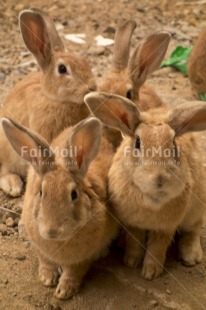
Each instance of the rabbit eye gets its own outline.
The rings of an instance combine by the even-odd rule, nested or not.
[[[72,201],[76,200],[78,197],[77,191],[76,190],[72,190],[71,195],[71,197]]]
[[[139,136],[137,136],[135,142],[135,148],[140,150],[141,144],[141,142]]]
[[[60,64],[59,66],[58,64],[58,71],[60,74],[64,74],[67,73],[67,69],[65,65],[64,64]]]
[[[133,94],[132,90],[128,90],[126,94],[126,96],[128,99],[132,99],[133,98]]]

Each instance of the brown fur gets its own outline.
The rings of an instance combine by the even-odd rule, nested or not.
[[[205,104],[197,101],[178,107],[173,112],[165,107],[151,109],[147,112],[133,111],[135,107],[133,103],[120,96],[101,93],[95,93],[86,96],[86,102],[94,115],[98,117],[106,124],[117,128],[127,135],[115,154],[109,174],[109,187],[110,197],[114,213],[127,229],[132,229],[127,240],[125,259],[125,263],[133,268],[142,260],[144,245],[144,231],[149,229],[149,237],[143,264],[143,276],[148,279],[154,278],[162,273],[167,249],[177,228],[181,233],[179,248],[179,254],[186,265],[193,265],[202,261],[202,249],[200,243],[200,232],[203,215],[205,211],[206,198],[204,182],[205,175],[202,168],[203,154],[190,131],[206,130],[206,111]],[[153,147],[163,149],[162,153],[150,153]],[[104,105],[100,106],[100,101],[104,101]],[[112,110],[115,114],[112,119]],[[171,153],[163,153],[167,150]],[[140,152],[138,149],[140,144]]]
[[[84,59],[65,50],[52,21],[45,13],[38,10],[28,10],[22,12],[20,16],[20,24],[24,40],[27,46],[35,56],[43,72],[34,73],[30,74],[17,84],[12,91],[0,113],[3,116],[10,117],[39,133],[50,142],[64,129],[69,126],[74,125],[89,115],[89,110],[85,105],[83,99],[85,95],[96,88],[95,82],[90,68]],[[21,160],[13,151],[7,141],[1,127],[0,129],[0,150],[1,148],[0,157],[1,168],[0,175],[0,187],[8,194],[12,196],[17,196],[21,194],[22,188],[22,183],[21,178],[25,179],[27,170],[25,165],[21,165]],[[42,55],[33,48],[34,44],[30,35],[29,29],[33,30],[31,20],[37,18],[38,25],[42,22],[42,29],[39,29],[40,33],[36,29],[36,36],[44,34],[43,40],[46,56],[42,61]],[[65,64],[68,74],[58,74],[58,64]],[[41,45],[38,49],[42,50]],[[38,46],[39,41],[35,43]],[[26,24],[27,28],[23,28]],[[28,37],[31,42],[29,44]]]
[[[54,296],[61,299],[69,298],[77,292],[84,276],[93,261],[99,258],[102,253],[116,235],[117,231],[117,224],[111,216],[107,204],[107,177],[113,156],[113,148],[105,139],[100,143],[101,139],[100,122],[94,117],[80,123],[73,128],[66,129],[52,142],[50,149],[56,154],[51,156],[54,161],[41,157],[41,162],[36,158],[26,158],[30,161],[34,160],[33,165],[29,170],[22,218],[25,228],[39,259],[39,276],[44,285],[51,286],[58,284]],[[38,136],[38,140],[33,132],[8,120],[4,120],[4,127],[10,142],[19,155],[21,151],[21,146],[25,144],[29,147],[39,149],[39,145],[49,148],[44,140]],[[81,150],[77,157],[70,154],[69,157],[62,156],[61,150],[74,150],[74,146]],[[77,194],[77,199],[72,200],[72,193],[74,189]],[[58,282],[58,267],[62,268],[62,273]]]
[[[162,100],[152,88],[144,84],[145,81],[149,74],[158,69],[163,59],[167,49],[170,39],[169,33],[163,32],[155,33],[144,40],[138,45],[129,62],[130,43],[132,34],[136,26],[136,22],[132,20],[124,20],[119,25],[116,31],[113,58],[113,64],[107,77],[103,79],[98,88],[99,91],[113,94],[117,94],[131,99],[138,107],[142,112],[152,108],[164,105],[163,104]],[[110,141],[116,146],[120,145],[121,139],[120,134],[115,130],[105,128],[105,134]]]

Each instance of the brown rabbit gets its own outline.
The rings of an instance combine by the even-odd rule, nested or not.
[[[152,108],[164,105],[163,104],[162,100],[152,88],[144,84],[149,75],[158,69],[166,53],[171,36],[168,32],[160,31],[149,36],[138,44],[130,60],[129,59],[131,39],[132,34],[136,26],[136,22],[132,20],[123,20],[119,25],[116,31],[113,56],[113,63],[110,71],[108,77],[104,78],[97,89],[100,91],[120,95],[126,97],[134,102],[142,112]],[[121,142],[121,138],[119,134],[116,130],[106,129],[106,134],[112,143],[117,146]]]
[[[179,254],[185,264],[190,266],[201,262],[203,253],[200,242],[200,231],[206,204],[205,175],[202,165],[204,156],[190,131],[200,131],[206,129],[206,107],[204,103],[199,101],[191,102],[172,110],[166,107],[160,107],[144,112],[140,112],[136,105],[124,97],[103,93],[94,93],[86,96],[85,101],[91,110],[105,125],[119,129],[127,136],[115,154],[109,174],[109,191],[114,212],[118,218],[131,232],[127,237],[126,243],[125,264],[135,268],[144,255],[144,230],[150,230],[146,248],[146,252],[143,263],[143,276],[148,279],[152,279],[162,274],[167,249],[177,229],[180,231]]]
[[[192,87],[196,90],[198,94],[202,93],[206,93],[206,29],[204,29],[200,34],[193,48],[190,56],[188,62],[188,71],[189,77]]]
[[[19,18],[20,22],[20,27],[23,39],[28,49],[35,57],[41,69],[41,72],[30,74],[21,81],[15,86],[8,99],[1,111],[2,116],[11,117],[27,127],[31,128],[42,135],[49,142],[59,134],[64,128],[75,124],[89,115],[89,111],[83,101],[84,95],[96,89],[96,85],[90,68],[84,59],[76,55],[65,50],[64,46],[54,26],[53,22],[47,14],[37,9],[22,11]],[[17,196],[21,194],[22,188],[22,182],[21,178],[25,178],[27,169],[25,165],[21,165],[19,157],[13,151],[7,141],[1,129],[0,152],[0,186],[4,192],[12,196]]]
[[[171,36],[168,32],[163,31],[157,32],[149,36],[140,43],[137,46],[130,60],[129,59],[131,39],[132,34],[136,26],[136,22],[132,20],[124,20],[118,27],[115,35],[115,39],[113,57],[113,64],[108,76],[102,82],[98,87],[99,91],[116,94],[126,97],[134,102],[140,109],[144,111],[154,107],[162,105],[162,99],[156,94],[152,88],[144,84],[149,75],[158,69],[166,53]]]
[[[110,242],[117,232],[117,224],[110,215],[106,205],[107,193],[107,175],[113,156],[113,147],[104,140],[101,144],[101,132],[100,121],[93,117],[78,123],[75,127],[66,129],[49,145],[45,139],[36,133],[6,118],[2,121],[6,136],[17,153],[32,164],[28,174],[28,180],[25,197],[22,218],[26,230],[39,259],[39,277],[45,286],[54,286],[58,283],[55,293],[55,297],[65,299],[74,295],[78,290],[83,277],[93,261],[97,259]],[[59,266],[62,271],[58,282],[58,270]]]

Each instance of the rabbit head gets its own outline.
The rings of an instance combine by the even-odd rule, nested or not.
[[[99,91],[121,95],[137,103],[141,110],[145,110],[148,109],[147,104],[139,102],[139,91],[145,82],[148,76],[157,69],[158,69],[162,61],[167,50],[171,35],[167,32],[160,31],[149,36],[140,43],[135,50],[129,61],[131,35],[136,27],[136,22],[132,20],[124,20],[119,26],[116,31],[115,38],[112,67],[108,77],[105,78],[99,86]],[[156,94],[158,103],[153,105],[160,105],[160,98]],[[154,91],[152,91],[153,101],[155,100],[154,95]]]
[[[206,130],[206,108],[204,103],[198,101],[179,106],[173,111],[165,107],[161,107],[144,112],[140,112],[136,106],[129,100],[121,96],[102,93],[94,93],[86,96],[85,101],[92,113],[108,126],[118,129],[126,136],[117,152],[113,162],[113,167],[118,160],[122,163],[118,167],[123,170],[119,172],[116,166],[116,174],[128,173],[128,182],[139,189],[144,196],[145,204],[150,208],[158,210],[160,208],[172,199],[179,196],[191,182],[191,169],[188,165],[188,161],[196,160],[192,157],[196,149],[192,149],[191,145],[195,146],[191,135],[187,136],[189,140],[184,140],[185,136],[182,134],[192,131]]]
[[[92,202],[96,197],[94,192],[88,188],[86,181],[84,179],[90,164],[97,154],[99,149],[101,137],[101,133],[100,120],[92,117],[81,122],[68,132],[60,147],[53,149],[44,138],[27,128],[20,125],[9,119],[5,118],[2,121],[3,128],[8,139],[15,151],[32,165],[30,169],[28,180],[29,192],[33,192],[33,197],[29,198],[31,206],[31,219],[35,220],[40,234],[43,239],[49,239],[64,240],[70,237],[91,218],[93,212],[92,207]]]
[[[42,76],[42,81],[43,91],[46,96],[58,102],[69,102],[77,104],[83,104],[82,94],[86,94],[96,89],[96,85],[90,68],[86,61],[81,57],[66,50],[58,34],[54,24],[50,17],[44,12],[38,9],[34,9],[30,10],[25,10],[20,13],[19,19],[22,36],[25,44],[28,49],[34,56],[43,73]]]

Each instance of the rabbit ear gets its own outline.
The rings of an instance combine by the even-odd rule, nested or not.
[[[118,70],[120,71],[126,68],[128,64],[129,55],[130,49],[131,37],[136,27],[136,22],[133,20],[123,20],[119,25],[116,31],[115,36],[114,44],[113,59],[113,70]]]
[[[142,43],[139,44],[134,53],[129,63],[129,69],[131,77],[136,87],[139,88],[145,81],[149,74],[150,74],[160,67],[162,61],[167,50],[170,41],[171,35],[167,32],[162,31],[153,34],[145,39]]]
[[[206,105],[204,102],[198,101],[188,103],[181,106],[178,106],[172,113],[170,119],[169,124],[175,131],[177,136],[185,133],[191,131],[199,131],[206,130]]]
[[[86,175],[88,169],[91,162],[96,156],[99,150],[101,139],[101,125],[99,120],[93,117],[91,117],[76,125],[73,129],[69,137],[68,142],[68,146],[70,150],[70,156],[74,162],[78,165],[76,167],[83,177]]]
[[[47,171],[51,169],[55,161],[55,157],[47,142],[44,138],[28,129],[28,128],[24,127],[8,118],[2,118],[2,125],[6,136],[11,145],[18,155],[24,159],[32,164],[34,168],[38,173],[43,174]]]
[[[94,115],[100,119],[105,125],[118,129],[124,133],[130,136],[134,136],[134,132],[137,126],[140,122],[140,113],[136,106],[135,106],[133,102],[122,96],[105,93],[91,92],[83,98],[88,107]]]
[[[64,50],[64,45],[62,41],[59,36],[53,21],[47,13],[39,9],[35,8],[31,10],[32,11],[42,16],[46,25],[48,34],[49,36],[50,42],[52,49],[60,50]]]
[[[28,49],[35,57],[42,70],[45,70],[49,64],[51,59],[51,45],[49,35],[47,29],[46,23],[45,23],[44,19],[38,11],[26,10],[21,12],[19,17],[21,33],[25,44]]]

